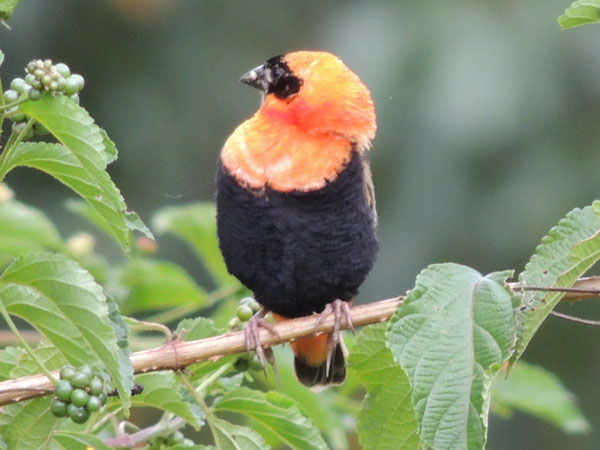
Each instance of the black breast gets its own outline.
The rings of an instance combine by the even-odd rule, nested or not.
[[[362,156],[355,151],[352,159],[338,177],[323,188],[316,191],[283,193],[268,189],[261,195],[240,187],[219,163],[217,178],[217,221],[220,246],[228,270],[253,292],[258,302],[270,310],[286,317],[298,317],[321,311],[326,304],[336,299],[349,300],[357,294],[358,288],[372,268],[378,248],[375,232],[374,215],[365,198],[363,183],[364,174]]]

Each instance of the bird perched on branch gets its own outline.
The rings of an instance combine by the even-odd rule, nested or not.
[[[278,321],[317,313],[322,318],[330,314],[335,314],[336,328],[333,333],[298,339],[292,343],[297,378],[304,385],[315,388],[343,382],[346,374],[343,342],[340,337],[339,326],[343,317],[351,325],[349,306],[374,263],[378,247],[375,231],[376,219],[374,191],[366,152],[376,132],[376,117],[370,92],[357,76],[337,57],[325,52],[301,51],[271,58],[239,80],[262,91],[264,102],[257,112],[234,131],[223,147],[218,165],[217,184],[217,221],[220,246],[228,270],[253,292],[263,310],[251,319],[246,328],[247,346],[256,349],[264,369],[264,352],[260,344],[258,327],[273,329],[263,318],[268,309]]]

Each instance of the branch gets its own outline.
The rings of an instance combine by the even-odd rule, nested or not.
[[[200,340],[188,341],[177,339],[153,349],[137,352],[131,355],[134,372],[139,373],[161,370],[179,370],[193,363],[210,359],[217,359],[223,356],[237,353],[246,352],[246,344],[244,332],[240,331]],[[45,375],[38,374],[30,376],[6,381],[0,383],[0,406],[44,395],[45,390],[51,390],[55,388]],[[392,315],[402,301],[401,297],[351,307],[352,320],[355,327],[363,326],[374,323],[387,321]],[[314,331],[315,324],[319,316],[315,315],[276,323],[274,327],[285,342],[297,338],[311,335]],[[279,344],[279,338],[266,330],[260,328],[260,338],[264,348]],[[334,316],[330,315],[319,323],[317,331],[328,333],[332,331],[334,326]],[[341,325],[341,329],[349,328],[344,320]],[[58,377],[58,371],[53,371],[53,375]]]
[[[241,331],[194,341],[173,340],[159,347],[134,353],[131,356],[134,372],[139,373],[161,370],[178,370],[196,362],[212,359],[216,360],[222,356],[246,352],[245,333]],[[0,382],[0,406],[44,395],[55,388],[44,374],[37,375]],[[351,315],[354,326],[358,327],[389,320],[397,308],[403,302],[404,296],[351,307]],[[517,282],[508,284],[515,291],[556,291],[565,292],[563,300],[572,301],[593,297],[600,297],[600,277],[580,278],[571,288],[547,288],[531,286],[524,286]],[[274,327],[285,342],[313,334],[318,315],[314,315],[277,323]],[[280,343],[278,338],[266,330],[260,329],[261,344],[266,348]],[[316,331],[327,333],[332,332],[334,325],[334,316],[330,315],[320,323]],[[341,329],[349,328],[343,320]],[[58,377],[58,371],[53,371],[53,375]]]

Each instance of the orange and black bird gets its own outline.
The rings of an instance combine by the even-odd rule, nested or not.
[[[271,58],[242,77],[240,81],[262,91],[264,101],[256,113],[237,128],[227,140],[221,152],[217,175],[217,222],[220,247],[228,270],[253,292],[257,301],[279,321],[317,313],[322,315],[335,314],[337,328],[335,333],[298,339],[291,344],[295,355],[295,371],[300,383],[313,388],[342,383],[345,378],[345,349],[339,335],[339,324],[343,314],[350,323],[349,306],[374,263],[377,251],[375,200],[367,153],[376,131],[376,117],[370,92],[358,77],[338,58],[330,53],[314,51],[299,51]],[[268,327],[259,314],[247,326],[248,347],[260,347],[257,326]],[[258,353],[264,368],[263,355]]]

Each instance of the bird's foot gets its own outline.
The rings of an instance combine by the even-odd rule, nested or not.
[[[352,321],[350,307],[349,303],[336,298],[336,300],[326,305],[315,323],[314,332],[316,335],[318,327],[322,320],[331,314],[334,314],[334,330],[328,335],[327,342],[327,355],[326,376],[328,376],[331,367],[332,357],[336,347],[341,342],[340,328],[343,317],[354,335],[355,330]]]
[[[255,350],[255,351],[265,375],[267,378],[266,363],[269,363],[272,367],[279,385],[281,384],[273,352],[271,348],[263,348],[260,338],[260,328],[264,328],[272,334],[276,335],[282,343],[284,341],[275,328],[264,318],[268,312],[265,308],[263,308],[249,319],[244,330],[245,334],[246,348],[249,356],[250,350]]]

